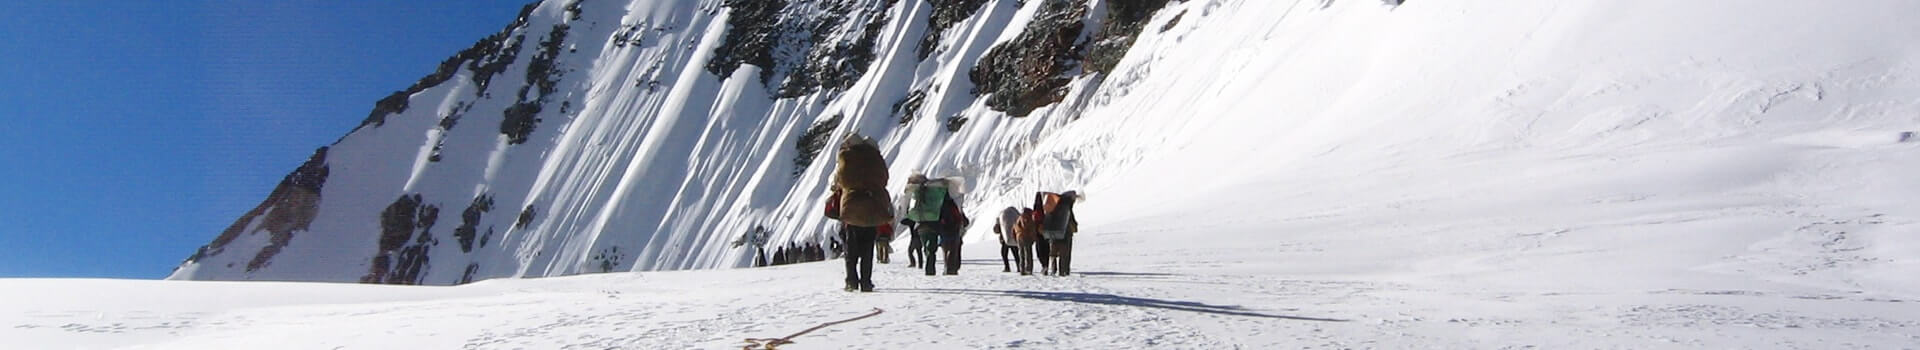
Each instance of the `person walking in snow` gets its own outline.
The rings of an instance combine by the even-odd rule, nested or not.
[[[922,241],[925,257],[922,261],[927,275],[935,275],[935,251],[944,251],[946,258],[944,271],[946,275],[957,275],[960,266],[961,236],[971,223],[953,197],[962,187],[959,178],[947,178],[929,179],[920,174],[915,174],[909,178],[905,193],[912,203],[906,216],[919,234]]]
[[[875,260],[881,264],[888,264],[892,250],[890,245],[895,236],[895,230],[892,222],[887,222],[877,228],[874,245],[875,251]]]
[[[1042,259],[1053,259],[1051,266],[1042,269],[1058,276],[1066,276],[1070,274],[1072,239],[1078,228],[1077,219],[1074,215],[1074,207],[1076,203],[1083,200],[1083,196],[1076,191],[1067,191],[1063,193],[1040,192],[1036,194],[1034,203],[1041,227],[1042,237],[1048,241],[1049,255]]]
[[[837,157],[839,163],[832,180],[831,192],[826,207],[826,217],[842,221],[842,233],[846,240],[845,268],[846,272],[845,289],[851,291],[871,292],[874,287],[872,280],[872,266],[875,240],[879,226],[892,222],[891,201],[885,186],[888,180],[887,165],[876,144],[870,139],[854,133],[842,142]]]
[[[925,263],[924,249],[922,246],[923,239],[919,229],[916,227],[915,222],[908,218],[903,217],[899,222],[900,225],[905,227],[910,237],[907,253],[909,257],[909,267],[917,267]]]
[[[1016,207],[1006,207],[1002,211],[994,225],[993,230],[998,237],[1001,246],[1000,253],[1003,263],[1003,272],[1013,272],[1013,263],[1021,263],[1021,252],[1015,230],[1016,224],[1022,212]]]

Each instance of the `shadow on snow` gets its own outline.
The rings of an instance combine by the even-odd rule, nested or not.
[[[1345,322],[1349,320],[1259,313],[1236,305],[1215,305],[1197,302],[1122,296],[1118,295],[1093,293],[971,289],[918,288],[916,289],[878,289],[882,293],[918,293],[993,296],[1006,296],[1051,301],[1071,302],[1108,305],[1143,307],[1182,311],[1249,317],[1254,317],[1309,321],[1332,322]]]

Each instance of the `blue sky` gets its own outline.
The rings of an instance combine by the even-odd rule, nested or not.
[[[373,102],[431,72],[437,63],[509,23],[526,0],[364,1],[0,1],[0,77],[0,185],[0,277],[73,277],[160,278],[262,199],[317,148],[333,142],[365,118]]]

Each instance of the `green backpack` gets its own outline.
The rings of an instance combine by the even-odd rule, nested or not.
[[[923,184],[914,197],[912,205],[907,214],[908,219],[918,222],[936,222],[940,220],[942,207],[944,200],[948,195],[948,188],[944,180],[929,180]]]

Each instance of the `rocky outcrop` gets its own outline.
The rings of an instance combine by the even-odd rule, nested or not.
[[[243,236],[266,232],[269,236],[269,243],[252,257],[244,269],[250,273],[268,265],[276,254],[291,241],[296,232],[307,230],[314,221],[321,198],[321,191],[330,172],[326,162],[328,147],[321,147],[305,163],[284,177],[267,199],[232,224],[210,243],[199,248],[186,262],[193,263],[211,256],[223,254],[228,244]]]
[[[761,67],[759,79],[771,95],[781,98],[797,97],[825,90],[834,92],[843,91],[863,76],[873,63],[878,38],[888,21],[886,11],[899,0],[819,0],[791,2],[786,0],[729,0],[723,3],[729,12],[726,36],[705,65],[708,72],[726,80],[743,64]]]
[[[1100,27],[1087,46],[1087,58],[1086,69],[1089,74],[1099,74],[1110,73],[1119,60],[1126,54],[1152,14],[1166,6],[1171,0],[1114,0],[1106,2],[1106,16],[1102,18]]]
[[[410,284],[419,284],[430,260],[429,249],[438,244],[438,239],[434,238],[431,229],[438,219],[439,207],[428,204],[420,194],[414,194],[400,197],[383,211],[380,218],[382,231],[379,237],[379,252],[371,259],[368,274],[360,279],[361,283]]]
[[[970,72],[969,76],[976,86],[973,92],[976,96],[984,96],[989,107],[1013,116],[1026,116],[1036,108],[1061,101],[1066,97],[1066,87],[1073,77],[1068,74],[1078,68],[1082,57],[1077,43],[1085,26],[1084,22],[1088,9],[1082,0],[1044,0],[1038,13],[1018,37],[991,49]]]
[[[474,82],[479,87],[478,91],[484,91],[494,75],[502,71],[515,60],[522,38],[515,36],[510,37],[513,32],[525,26],[529,16],[539,3],[532,3],[523,7],[515,21],[499,32],[477,41],[474,45],[446,59],[439,64],[434,72],[423,77],[404,90],[396,91],[376,102],[374,108],[359,127],[378,127],[384,125],[388,115],[404,112],[409,106],[409,97],[414,94],[439,85],[450,79],[464,64],[469,70],[474,72]]]

